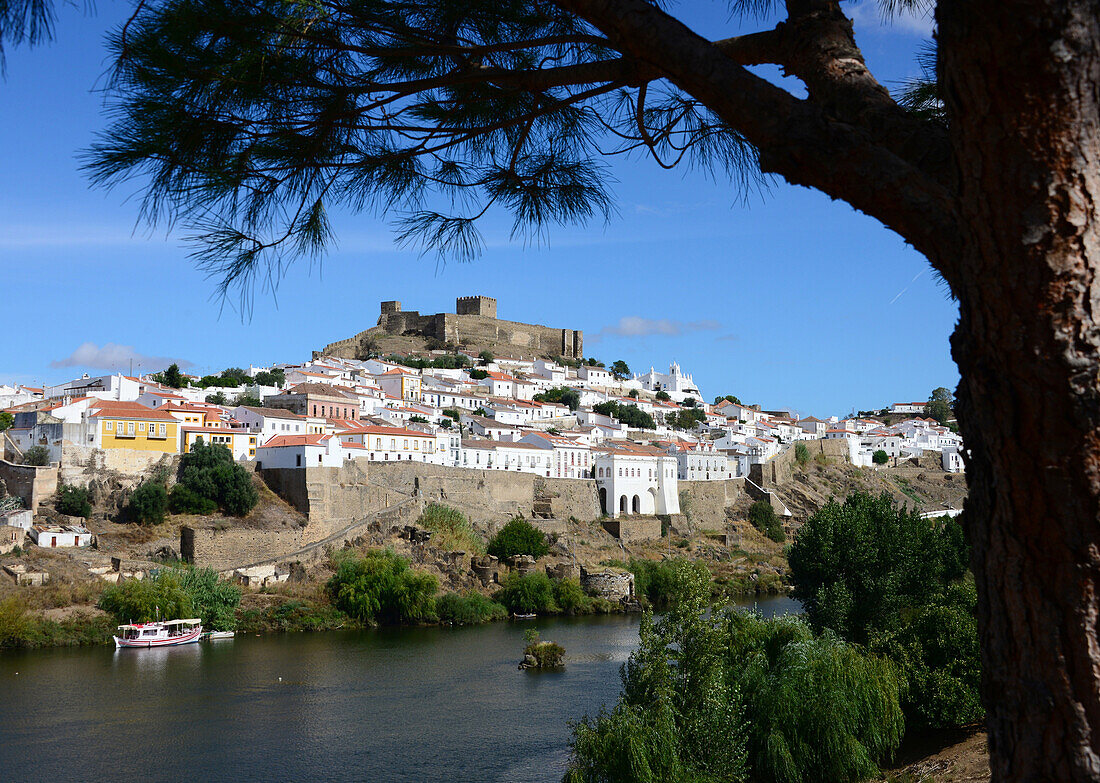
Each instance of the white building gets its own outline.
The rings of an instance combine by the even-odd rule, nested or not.
[[[280,468],[341,467],[347,458],[351,457],[352,453],[345,449],[338,438],[334,435],[316,434],[303,434],[301,435],[281,435],[271,438],[256,449],[257,466],[266,469]]]
[[[93,377],[84,374],[81,378],[64,383],[45,387],[43,396],[47,399],[90,396],[105,400],[128,401],[136,401],[142,392],[143,385],[138,379],[118,374]]]
[[[942,450],[942,462],[943,468],[946,472],[953,473],[964,471],[965,467],[961,453],[957,447],[949,447]]]
[[[462,440],[460,467],[474,469],[525,472],[549,477],[553,468],[553,453],[530,444],[519,442],[504,442],[489,440]]]
[[[677,478],[677,461],[675,457],[653,446],[636,444],[626,441],[604,442],[593,449],[593,458],[601,508],[605,514],[615,517],[626,514],[680,514]]]
[[[700,392],[691,375],[682,373],[681,369],[677,363],[673,362],[670,366],[668,374],[658,373],[651,367],[650,371],[643,375],[635,375],[634,380],[640,382],[643,389],[653,392],[664,391],[677,402],[681,402],[688,397],[692,397],[698,401],[702,400]]]
[[[713,445],[708,447],[701,444],[677,443],[669,447],[669,451],[677,460],[677,474],[679,480],[703,481],[733,479],[736,473],[736,464],[731,465],[725,453],[714,450]]]
[[[365,451],[355,456],[362,456],[371,461],[381,462],[396,461],[412,461],[436,464],[449,464],[451,460],[449,453],[439,449],[439,442],[436,433],[397,427],[367,425],[363,426],[350,426],[340,432],[338,436],[341,442],[347,446],[359,446]]]
[[[38,546],[45,548],[64,547],[83,547],[90,546],[93,542],[95,536],[86,528],[79,525],[33,525],[28,533]]]
[[[552,453],[552,472],[547,473],[548,476],[560,478],[590,478],[592,474],[592,449],[582,441],[562,435],[556,435],[546,432],[525,434],[519,441]]]

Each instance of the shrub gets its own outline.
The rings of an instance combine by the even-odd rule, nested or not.
[[[813,780],[855,781],[877,773],[876,762],[889,756],[900,744],[903,724],[899,701],[899,684],[892,665],[830,635],[817,638],[801,620],[789,616],[767,620],[709,604],[709,581],[685,561],[673,565],[674,607],[657,622],[647,612],[640,625],[640,645],[622,669],[623,693],[614,708],[575,724],[567,783],[606,781],[725,781],[748,780],[784,783]]]
[[[484,370],[478,368],[474,368],[469,371],[470,378],[474,380],[479,380],[484,379],[488,377],[488,372]]]
[[[214,501],[200,495],[182,484],[176,484],[169,494],[169,509],[174,514],[210,515],[217,511],[219,505]]]
[[[666,391],[660,390],[656,392],[655,398],[660,401],[669,401],[671,398],[669,394]]]
[[[461,415],[460,411],[456,408],[446,408],[442,410],[442,415],[454,420],[455,422],[459,421]]]
[[[8,411],[0,411],[0,431],[6,430],[14,426],[14,415]]]
[[[592,611],[593,605],[593,599],[585,593],[578,580],[573,578],[567,578],[555,582],[553,586],[553,598],[560,610],[568,614],[586,613]]]
[[[416,523],[433,532],[431,544],[443,550],[455,551],[459,550],[478,554],[485,553],[485,543],[465,515],[456,509],[442,504],[431,503],[426,506]]]
[[[48,450],[42,446],[34,446],[24,451],[22,464],[32,466],[48,466],[50,462]]]
[[[245,516],[258,503],[258,495],[252,483],[251,474],[243,467],[235,463],[228,448],[219,444],[207,444],[200,440],[191,446],[191,451],[182,456],[180,466],[180,483],[193,493],[214,502],[228,514],[236,516]]]
[[[429,573],[410,570],[408,560],[388,549],[368,552],[363,557],[349,556],[341,559],[336,574],[327,582],[326,589],[336,607],[347,614],[368,623],[394,624],[423,622],[434,619],[435,595],[438,589],[437,579]]]
[[[165,485],[156,481],[145,481],[136,488],[130,498],[127,513],[131,520],[140,524],[160,524],[166,519],[168,508],[168,494]]]
[[[490,539],[486,550],[488,554],[496,556],[502,561],[512,556],[522,554],[531,556],[537,559],[546,555],[549,551],[545,534],[529,522],[521,517],[517,516],[510,521]]]
[[[62,484],[58,487],[55,507],[58,512],[66,515],[82,517],[86,519],[91,516],[92,508],[89,498],[89,493],[87,489],[70,485]]]
[[[517,614],[544,613],[555,613],[560,610],[554,600],[554,587],[549,577],[543,572],[535,572],[523,576],[513,573],[508,575],[503,582],[501,589],[493,597],[509,611]]]
[[[536,629],[530,629],[525,632],[524,637],[526,644],[524,651],[524,656],[531,656],[535,661],[536,668],[559,668],[564,665],[564,648],[560,645],[551,641],[541,641],[539,633]]]
[[[770,539],[778,543],[784,542],[786,537],[782,525],[777,517],[773,508],[767,500],[758,500],[752,504],[749,510],[749,521]]]
[[[112,618],[80,613],[60,621],[50,620],[37,613],[29,611],[25,602],[19,596],[0,600],[0,649],[88,645],[101,645],[109,642],[115,628]]]
[[[879,449],[874,452],[872,456],[872,460],[874,464],[883,465],[887,463],[889,458],[887,453],[883,450]]]
[[[213,569],[205,568],[200,569],[190,568],[184,571],[180,583],[181,588],[190,596],[195,613],[202,619],[205,630],[222,631],[230,631],[236,627],[236,612],[241,600],[241,589],[236,585],[226,580],[221,579]]]
[[[701,578],[709,580],[709,572],[702,563],[690,561],[679,555],[677,558],[661,561],[631,559],[628,568],[635,576],[635,592],[637,597],[652,605],[660,607],[667,606],[675,597],[675,586],[685,571],[693,571]]]
[[[905,710],[913,726],[939,728],[965,724],[982,717],[979,699],[980,666],[974,588],[966,571],[967,547],[962,526],[953,518],[922,519],[919,514],[895,505],[888,494],[876,498],[864,493],[854,493],[842,504],[832,501],[809,518],[787,553],[795,586],[794,597],[801,600],[812,628],[829,630],[891,658],[899,665],[906,687]]]
[[[795,460],[799,466],[804,467],[810,462],[810,455],[807,446],[803,443],[800,442],[795,445]]]
[[[178,619],[189,618],[194,615],[194,605],[191,595],[183,588],[180,571],[166,568],[153,577],[142,580],[128,579],[104,589],[97,604],[99,608],[113,615],[119,623],[152,621],[156,619]]]
[[[440,622],[458,625],[474,625],[507,618],[508,612],[504,606],[472,590],[464,594],[448,593],[439,597],[436,602],[436,613]]]

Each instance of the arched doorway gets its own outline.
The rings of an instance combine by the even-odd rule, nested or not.
[[[600,508],[602,513],[606,514],[610,511],[607,507],[607,493],[606,488],[600,486],[599,491],[599,498]]]
[[[650,513],[657,514],[658,513],[658,494],[656,488],[651,487],[648,489],[649,499],[649,504],[651,507]]]
[[[619,502],[619,511],[622,513],[626,513],[628,509],[628,505],[627,496],[621,495]]]
[[[641,513],[641,504],[640,497],[634,494],[632,502],[632,509],[633,513],[637,514]]]

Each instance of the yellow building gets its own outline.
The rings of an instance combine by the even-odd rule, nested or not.
[[[232,453],[234,460],[249,459],[255,459],[257,443],[257,435],[246,430],[215,427],[196,428],[184,427],[182,431],[183,442],[181,452],[186,453],[190,452],[195,442],[201,440],[208,444],[225,446]]]
[[[135,402],[99,401],[89,407],[88,419],[92,432],[94,446],[104,449],[129,449],[160,452],[172,454],[177,453],[179,448],[179,422],[168,412],[148,408]]]

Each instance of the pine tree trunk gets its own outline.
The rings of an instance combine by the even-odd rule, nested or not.
[[[998,781],[1080,781],[1100,779],[1100,409],[1100,94],[1100,3],[1084,1],[942,0],[938,10],[942,80],[952,118],[951,139],[958,163],[963,249],[952,282],[962,310],[952,349],[961,373],[958,413],[967,450],[970,491],[965,520],[973,543],[973,565],[977,580],[992,771]]]

